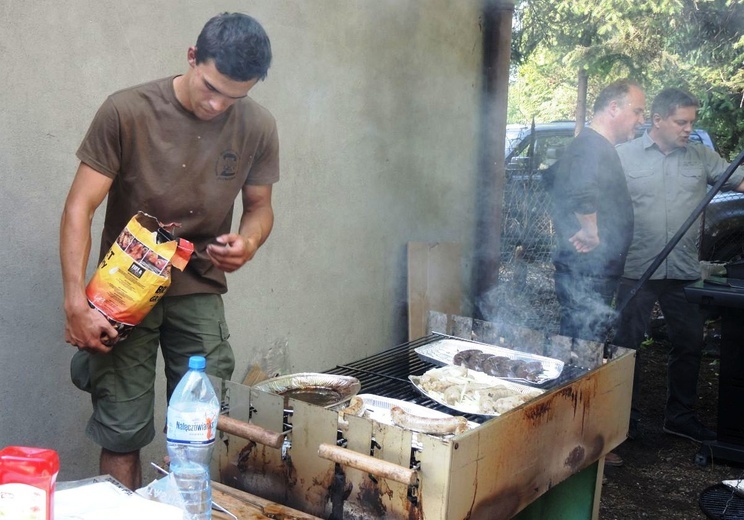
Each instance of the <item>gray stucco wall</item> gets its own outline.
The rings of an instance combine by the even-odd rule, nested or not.
[[[318,371],[377,352],[406,340],[406,242],[458,241],[463,244],[462,282],[467,285],[473,238],[481,54],[480,1],[349,0],[220,2],[135,0],[124,2],[108,0],[5,0],[0,3],[0,68],[3,86],[0,101],[0,234],[3,244],[0,253],[0,447],[13,444],[44,446],[60,451],[62,481],[96,475],[98,450],[82,433],[90,411],[88,397],[69,383],[68,364],[74,349],[64,343],[62,297],[57,249],[59,215],[77,164],[74,153],[94,113],[107,94],[124,87],[187,70],[186,52],[207,19],[220,11],[245,11],[262,21],[272,39],[275,61],[267,79],[252,91],[252,96],[271,110],[279,123],[283,178],[274,191],[276,222],[272,236],[251,264],[229,277],[230,291],[225,298],[237,362],[234,380],[242,380],[249,365],[277,352],[286,354],[279,365],[289,371]],[[165,441],[159,436],[143,453],[144,462],[162,460]],[[94,238],[100,234],[101,210],[94,221]],[[158,402],[158,420],[163,421],[164,398]]]

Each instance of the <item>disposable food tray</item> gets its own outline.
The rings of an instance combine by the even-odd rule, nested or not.
[[[446,379],[459,381],[463,389],[463,395],[469,394],[473,389],[484,390],[482,389],[506,387],[513,394],[517,394],[526,398],[525,402],[541,395],[545,391],[530,386],[494,377],[472,370],[464,369],[466,375],[462,376],[454,372],[460,367],[451,366],[431,369],[423,375],[435,373]],[[446,407],[459,412],[494,417],[502,414],[486,412],[478,402],[468,398],[456,403],[447,402],[442,393],[425,388],[421,384],[422,376],[416,376],[410,375],[409,379],[415,388],[424,395]]]
[[[501,379],[520,383],[540,385],[557,379],[563,370],[565,364],[559,360],[543,356],[516,351],[509,348],[457,339],[446,338],[432,342],[414,349],[418,356],[423,360],[439,366],[452,365],[455,354],[461,351],[475,349],[480,350],[486,354],[507,357],[513,360],[522,360],[526,362],[532,362],[537,361],[541,363],[543,371],[535,376],[534,380],[516,377],[498,377]]]
[[[363,400],[365,408],[365,416],[382,424],[393,425],[393,423],[390,411],[393,406],[398,406],[411,415],[430,418],[445,418],[452,417],[452,415],[425,407],[417,404],[397,399],[370,394],[359,394],[358,397]],[[478,423],[472,421],[468,421],[468,426],[470,429],[478,427]]]
[[[269,379],[254,385],[253,389],[297,399],[306,402],[329,408],[348,401],[359,392],[361,385],[359,380],[355,377],[323,373],[295,373]]]

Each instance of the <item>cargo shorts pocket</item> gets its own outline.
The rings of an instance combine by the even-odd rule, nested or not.
[[[226,322],[220,322],[219,327],[220,325],[220,335],[222,340],[225,341],[229,339],[230,337],[230,333]]]
[[[73,384],[79,389],[86,392],[91,393],[90,360],[90,353],[86,351],[78,350],[73,356],[70,363],[70,373]]]

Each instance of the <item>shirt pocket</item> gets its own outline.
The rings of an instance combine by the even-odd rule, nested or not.
[[[706,184],[705,174],[702,168],[690,165],[681,166],[679,170],[679,180],[681,188],[693,188],[698,186],[701,184]]]
[[[656,170],[649,168],[647,169],[638,169],[625,172],[628,178],[635,179],[641,179],[653,176]]]
[[[649,193],[654,185],[658,176],[658,170],[649,168],[626,171],[626,178],[629,191],[634,200],[638,197]]]

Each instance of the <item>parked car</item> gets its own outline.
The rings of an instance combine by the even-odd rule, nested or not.
[[[532,127],[524,125],[508,125],[506,131],[505,151],[506,175],[504,226],[502,232],[502,249],[507,256],[518,246],[532,256],[544,256],[552,247],[552,225],[549,221],[549,198],[546,190],[547,170],[558,161],[566,147],[574,137],[575,121],[557,121],[549,123],[536,124]],[[736,192],[717,193],[707,207],[703,217],[702,231],[699,246],[701,260],[716,261],[730,261],[744,259],[744,194]],[[694,129],[690,139],[715,149],[712,139],[704,129]],[[646,130],[642,127],[639,136]]]

